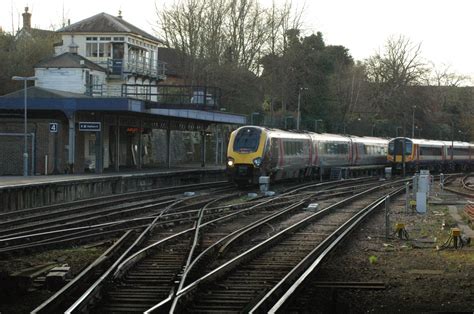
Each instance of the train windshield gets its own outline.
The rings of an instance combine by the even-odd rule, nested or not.
[[[238,152],[247,153],[256,152],[258,148],[259,142],[260,142],[261,130],[256,128],[243,128],[236,134],[233,146],[233,150]]]
[[[391,141],[390,140],[388,149],[390,155],[401,155],[401,154],[403,150],[403,139],[395,139]],[[411,155],[412,151],[412,141],[408,140],[409,139],[404,139],[405,143],[405,155]]]

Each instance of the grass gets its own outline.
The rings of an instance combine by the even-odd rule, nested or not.
[[[15,272],[26,268],[51,262],[56,262],[59,264],[70,264],[72,272],[77,272],[100,256],[107,248],[106,246],[102,246],[98,247],[82,247],[61,249],[51,250],[26,256],[23,256],[8,260],[4,260],[0,262],[0,270],[9,273]]]

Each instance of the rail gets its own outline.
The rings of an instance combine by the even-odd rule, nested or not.
[[[341,226],[322,242],[295,267],[276,285],[251,309],[250,313],[258,313],[265,312],[274,313],[278,311],[289,301],[296,291],[302,287],[305,282],[318,267],[323,259],[352,231],[371,213],[377,208],[384,204],[387,196],[382,196],[359,212]],[[404,187],[401,187],[387,195],[392,197],[404,191]]]

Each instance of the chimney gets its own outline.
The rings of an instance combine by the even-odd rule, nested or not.
[[[117,17],[121,19],[122,19],[122,12],[120,9],[118,12],[118,16]]]
[[[22,14],[23,18],[23,28],[28,30],[31,29],[31,13],[28,13],[28,7],[25,7],[25,12]]]

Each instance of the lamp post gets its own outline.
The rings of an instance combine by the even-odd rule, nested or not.
[[[318,132],[318,122],[322,122],[324,120],[320,119],[315,119],[315,132]]]
[[[28,157],[27,136],[27,81],[33,81],[37,79],[36,77],[27,77],[13,76],[11,80],[24,81],[24,143],[23,164],[23,176],[28,176]]]
[[[375,134],[375,128],[376,124],[374,122],[372,125],[371,136],[373,137]]]
[[[414,124],[415,118],[415,113],[416,105],[415,105],[411,108],[413,108],[412,117],[412,138],[416,137],[415,136],[415,122]]]
[[[300,109],[301,95],[301,91],[303,90],[307,90],[307,88],[301,87],[300,87],[298,92],[298,96],[297,113],[297,130],[301,129],[300,128]]]
[[[454,120],[450,121],[452,122],[451,139],[451,155],[450,153],[451,157],[451,163],[455,162],[454,161],[453,155],[454,147]]]

